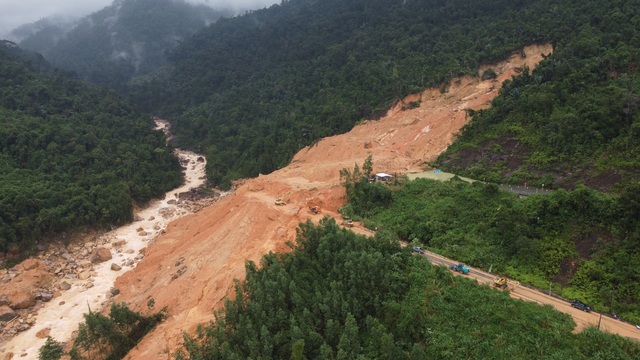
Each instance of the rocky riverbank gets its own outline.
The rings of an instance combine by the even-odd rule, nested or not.
[[[117,277],[136,266],[145,256],[145,248],[154,241],[155,237],[163,233],[170,222],[188,214],[196,212],[216,201],[225,194],[204,188],[205,180],[204,170],[206,162],[202,156],[191,152],[177,150],[184,172],[186,184],[167,193],[164,199],[155,201],[145,208],[137,211],[133,223],[104,233],[85,233],[72,239],[66,238],[58,242],[39,247],[36,256],[0,273],[0,359],[22,358],[27,359],[37,359],[39,350],[48,335],[62,342],[69,341],[83,318],[83,314],[89,311],[100,311],[112,301],[118,301],[117,297],[120,291],[113,286]]]

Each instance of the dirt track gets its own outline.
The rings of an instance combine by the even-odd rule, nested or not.
[[[600,329],[607,332],[614,333],[619,335],[636,341],[640,341],[640,330],[633,325],[629,324],[595,312],[588,313],[574,308],[566,301],[548,295],[536,290],[521,285],[516,287],[510,286],[509,287],[511,297],[528,301],[532,301],[542,305],[550,305],[554,307],[559,311],[566,313],[572,316],[577,325],[576,330],[577,332],[590,325],[597,326],[600,321]],[[457,275],[477,280],[481,284],[491,284],[496,275],[488,273],[478,269],[470,267],[470,274],[464,275],[454,272]],[[448,267],[458,262],[430,252],[425,252],[424,256],[429,259],[432,263]]]

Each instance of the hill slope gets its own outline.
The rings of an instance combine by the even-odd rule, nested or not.
[[[479,64],[502,59],[512,51],[525,45],[554,38],[556,29],[574,13],[560,15],[547,11],[552,1],[499,1],[485,2],[420,0],[416,1],[366,0],[293,0],[236,18],[221,21],[190,38],[171,53],[168,78],[163,76],[137,89],[137,100],[147,109],[172,119],[181,145],[193,146],[208,155],[208,180],[227,187],[231,180],[270,172],[288,163],[297,150],[326,136],[347,131],[359,120],[379,116],[397,100],[430,86],[439,86],[449,78],[466,73],[474,74]]]
[[[420,107],[403,111],[400,103],[378,121],[367,121],[346,134],[323,139],[314,146],[303,149],[294,158],[290,165],[271,174],[248,180],[233,193],[213,205],[169,225],[166,234],[158,238],[147,250],[145,259],[133,270],[120,277],[116,285],[122,292],[116,301],[125,301],[138,311],[144,309],[150,297],[154,298],[157,308],[167,306],[171,317],[152,333],[130,354],[128,358],[167,358],[181,341],[182,331],[193,332],[197,325],[213,319],[213,309],[221,306],[224,298],[232,291],[234,278],[244,278],[244,265],[246,260],[258,261],[262,255],[271,251],[287,251],[286,242],[294,240],[298,224],[308,219],[318,222],[325,214],[339,219],[338,209],[346,202],[344,188],[340,185],[339,170],[362,162],[369,154],[375,158],[376,171],[395,173],[419,171],[423,162],[433,160],[451,142],[453,134],[468,121],[464,108],[480,109],[487,106],[487,102],[497,94],[500,82],[515,74],[514,68],[528,64],[532,69],[542,57],[540,53],[550,53],[551,46],[534,46],[526,49],[524,60],[518,53],[505,62],[492,66],[499,75],[497,82],[470,77],[464,77],[453,81],[448,93],[442,94],[437,88],[406,98],[405,102],[423,100]],[[308,211],[308,205],[321,206],[322,214],[314,215]],[[283,197],[287,204],[283,206],[273,204],[277,197]],[[182,267],[187,267],[183,275],[175,278],[176,271]],[[370,231],[357,226],[354,231],[370,235]]]
[[[180,164],[166,145],[164,135],[159,131],[152,131],[152,123],[113,93],[91,87],[57,72],[46,72],[48,66],[40,56],[23,52],[14,43],[3,42],[0,46],[0,189],[0,253],[16,254],[34,247],[37,240],[86,226],[103,227],[132,220],[134,203],[143,203],[180,184],[182,180]]]
[[[452,172],[496,182],[525,183],[536,186],[573,188],[578,182],[599,190],[620,192],[629,185],[636,186],[640,173],[640,143],[636,140],[640,134],[640,76],[637,71],[640,66],[640,37],[632,24],[640,9],[640,1],[619,1],[608,4],[612,8],[601,13],[594,4],[583,3],[584,19],[568,30],[566,36],[558,38],[555,53],[536,70],[507,84],[499,97],[494,100],[492,108],[476,115],[471,123],[463,129],[455,144],[439,158],[437,165]]]

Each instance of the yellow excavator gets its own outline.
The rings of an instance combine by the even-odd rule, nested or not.
[[[496,288],[501,289],[507,289],[510,284],[513,288],[514,288],[520,285],[519,281],[515,281],[510,279],[505,275],[504,275],[500,277],[496,277],[493,282],[493,284]]]

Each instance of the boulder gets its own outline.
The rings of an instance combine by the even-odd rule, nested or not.
[[[21,291],[10,297],[11,303],[10,305],[12,309],[17,310],[26,309],[33,306],[36,302],[34,296],[27,292]]]
[[[34,297],[36,300],[40,300],[44,302],[48,302],[49,301],[53,298],[53,294],[48,292],[40,291],[41,292],[37,292]]]
[[[127,241],[125,240],[117,240],[112,243],[112,247],[114,248],[121,247],[127,243]]]
[[[111,270],[115,271],[119,271],[123,268],[122,267],[114,263],[112,263],[111,266]]]
[[[62,290],[69,290],[71,287],[71,285],[65,281],[63,281],[63,282],[59,284],[59,289]]]
[[[1,295],[0,296],[0,306],[8,306],[10,303],[10,301],[7,295],[3,294]]]
[[[86,280],[90,278],[91,276],[91,272],[89,271],[83,271],[78,274],[78,279],[81,280]]]
[[[37,268],[40,264],[37,260],[33,259],[27,259],[21,263],[22,267],[25,271],[28,271]]]
[[[95,263],[99,263],[107,261],[113,258],[112,257],[110,250],[106,248],[102,247],[101,248],[97,248],[92,254],[91,258],[91,262]]]
[[[11,321],[12,320],[18,316],[18,314],[14,312],[11,308],[5,305],[1,306],[0,307],[0,321],[5,322]]]
[[[119,295],[120,291],[119,289],[114,287],[115,288],[111,288],[110,293],[113,296]]]
[[[38,338],[42,339],[46,339],[50,334],[50,330],[49,328],[45,328],[38,331],[35,336]]]

